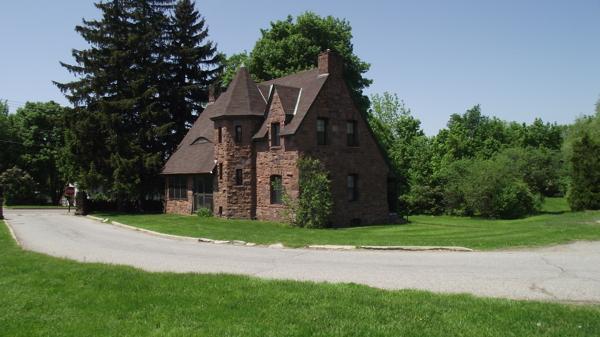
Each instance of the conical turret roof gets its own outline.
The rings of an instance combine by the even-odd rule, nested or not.
[[[257,85],[252,79],[247,69],[243,66],[238,69],[234,78],[230,84],[227,91],[221,95],[215,103],[217,109],[216,113],[212,118],[216,118],[230,116],[263,116],[266,108],[266,100],[258,89]]]

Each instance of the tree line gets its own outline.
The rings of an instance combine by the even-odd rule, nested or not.
[[[596,114],[579,118],[574,124],[561,126],[536,119],[530,124],[504,121],[494,117],[485,116],[478,105],[461,114],[451,114],[446,128],[442,129],[435,136],[427,137],[421,128],[420,121],[414,117],[404,103],[395,94],[372,95],[372,104],[368,114],[368,121],[385,151],[396,178],[393,188],[398,195],[397,209],[414,214],[439,214],[472,215],[499,218],[516,218],[539,211],[544,197],[566,196],[573,210],[598,209],[600,205],[600,101],[596,107]]]
[[[451,116],[447,127],[431,138],[425,135],[418,121],[396,95],[386,93],[368,98],[363,92],[373,81],[364,76],[371,66],[354,54],[351,25],[348,21],[330,16],[323,17],[310,12],[272,22],[268,28],[262,29],[252,51],[225,56],[209,38],[208,25],[191,0],[113,0],[95,3],[101,16],[95,20],[84,20],[75,29],[88,44],[88,48],[72,52],[74,63],[60,63],[76,78],[72,82],[56,84],[73,106],[66,108],[54,103],[28,103],[12,115],[0,104],[0,173],[5,172],[5,182],[23,176],[25,180],[3,186],[23,186],[30,183],[32,194],[21,199],[44,199],[56,201],[66,183],[76,183],[96,199],[112,200],[118,203],[140,205],[142,200],[162,198],[163,182],[158,172],[206,105],[210,85],[218,89],[225,88],[240,64],[245,64],[257,81],[268,80],[314,67],[321,51],[331,49],[340,53],[345,62],[345,78],[357,105],[364,113],[386,153],[395,176],[394,192],[398,210],[414,213],[432,213],[472,214],[497,217],[511,217],[535,211],[543,197],[567,194],[574,209],[596,207],[598,191],[576,186],[599,186],[587,172],[595,165],[594,156],[583,156],[597,146],[597,116],[583,117],[572,126],[561,126],[537,120],[530,124],[512,123],[485,116],[478,105],[464,113]],[[585,201],[574,201],[586,194]]]

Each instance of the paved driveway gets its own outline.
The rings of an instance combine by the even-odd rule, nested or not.
[[[248,275],[265,278],[358,283],[386,289],[400,289],[409,288],[452,293],[471,293],[476,295],[507,298],[600,303],[600,242],[580,242],[568,245],[531,250],[483,252],[402,252],[380,251],[331,251],[300,249],[283,249],[260,247],[243,247],[192,242],[164,238],[97,222],[86,218],[69,216],[62,211],[7,210],[5,214],[19,241],[25,249],[84,262],[98,262],[133,266],[150,271],[215,273],[219,272]]]

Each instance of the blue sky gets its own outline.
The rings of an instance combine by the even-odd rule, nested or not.
[[[530,122],[536,117],[561,123],[571,122],[578,116],[592,113],[600,94],[600,1],[535,1],[531,0],[513,1],[349,1],[335,0],[273,1],[212,0],[197,2],[197,7],[209,23],[211,39],[217,42],[220,50],[228,54],[251,49],[260,34],[259,29],[269,27],[269,22],[309,10],[322,15],[331,15],[349,20],[353,26],[355,53],[373,65],[367,76],[375,81],[367,93],[388,91],[397,93],[420,120],[426,132],[432,134],[445,125],[450,114],[463,112],[475,104],[481,104],[483,112],[503,119]],[[7,99],[14,109],[27,101],[53,100],[66,104],[64,97],[52,84],[51,80],[68,81],[71,77],[57,62],[64,61],[71,62],[70,49],[85,47],[85,42],[73,30],[82,18],[92,18],[99,15],[91,0],[20,1],[6,1],[0,8],[0,98]]]

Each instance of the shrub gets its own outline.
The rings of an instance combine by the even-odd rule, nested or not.
[[[7,170],[0,175],[0,186],[1,184],[4,192],[4,200],[7,205],[14,205],[36,203],[37,201],[35,189],[36,189],[36,185],[32,177],[25,171],[15,166],[12,168]]]
[[[199,208],[196,212],[197,216],[202,217],[211,217],[213,216],[213,212],[209,208],[201,207],[203,208]]]
[[[529,189],[526,183],[514,180],[510,182],[501,188],[500,192],[493,200],[493,205],[492,209],[495,214],[491,214],[492,216],[500,218],[509,219],[518,218],[531,213],[538,207],[536,199]]]
[[[298,161],[299,177],[299,195],[297,199],[293,199],[286,193],[284,193],[284,203],[286,206],[286,211],[289,222],[294,226],[310,228],[323,228],[329,225],[333,206],[333,201],[330,187],[331,183],[327,171],[319,160],[308,157],[304,157]]]
[[[494,160],[460,160],[450,165],[445,171],[444,184],[444,202],[448,213],[460,215],[476,215],[495,218],[517,218],[533,213],[539,206],[534,195],[527,184],[522,179],[519,172],[505,163]]]

